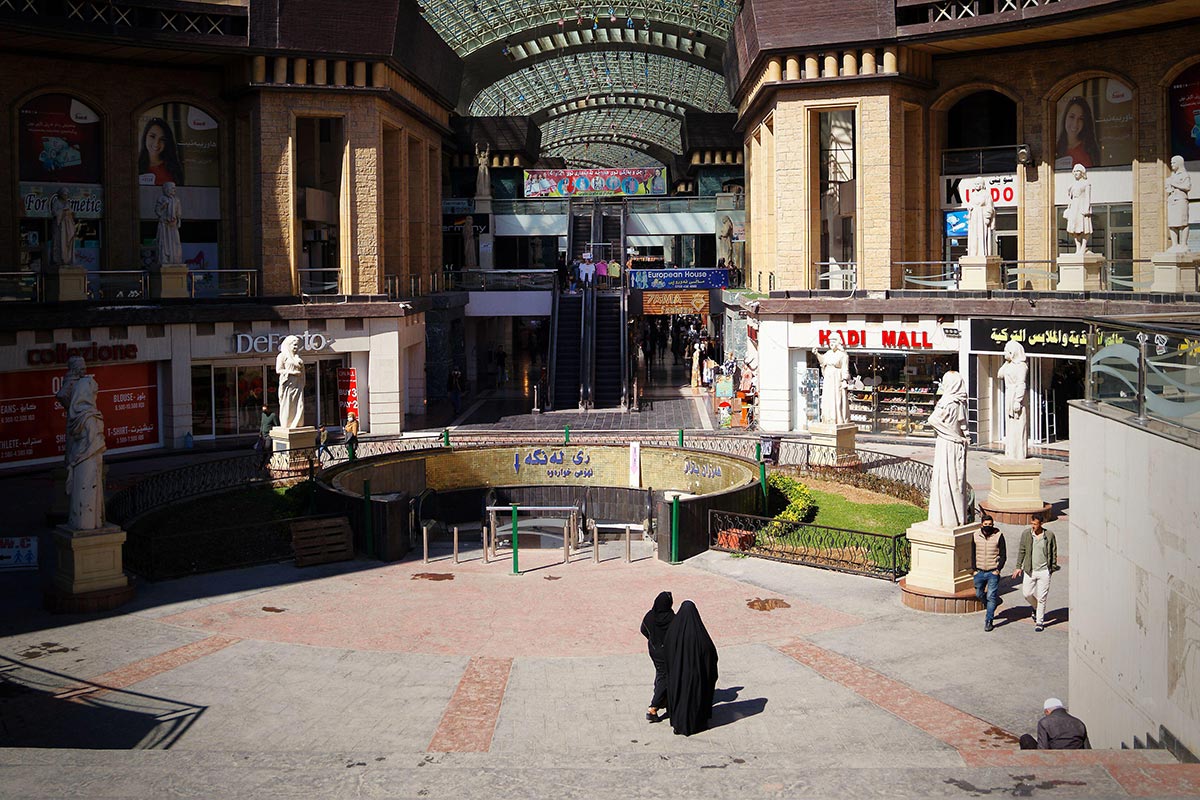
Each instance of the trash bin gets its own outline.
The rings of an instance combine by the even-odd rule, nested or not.
[[[765,435],[760,437],[761,455],[763,462],[773,465],[778,464],[782,437],[774,435]]]
[[[402,559],[410,550],[409,494],[401,494],[395,498],[372,504],[383,507],[383,514],[376,514],[376,519],[380,524],[376,524],[376,551],[375,555],[380,561],[393,562]]]

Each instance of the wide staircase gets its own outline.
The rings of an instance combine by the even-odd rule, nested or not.
[[[554,326],[552,333],[553,372],[550,378],[552,385],[551,407],[556,410],[578,408],[580,400],[580,390],[582,374],[582,356],[581,352],[584,294],[563,294],[558,296],[556,303]]]
[[[596,319],[593,327],[595,336],[595,358],[593,402],[595,408],[612,408],[622,405],[622,376],[624,372],[624,359],[622,350],[621,299],[620,292],[601,292],[596,299]]]

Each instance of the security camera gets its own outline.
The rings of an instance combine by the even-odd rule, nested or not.
[[[1032,163],[1032,153],[1029,146],[1024,144],[1018,146],[1016,153],[1016,160],[1019,165],[1025,166]]]

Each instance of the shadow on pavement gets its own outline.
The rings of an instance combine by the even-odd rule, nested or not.
[[[731,724],[745,718],[761,714],[769,701],[765,698],[756,698],[745,700],[718,704],[714,706],[709,728],[711,729]]]

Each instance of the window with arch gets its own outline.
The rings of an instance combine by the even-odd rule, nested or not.
[[[1088,169],[1131,164],[1134,151],[1134,130],[1136,110],[1133,90],[1115,78],[1099,77],[1083,81],[1067,90],[1057,101],[1054,152],[1054,170],[1070,172],[1076,163]]]
[[[220,188],[221,148],[220,130],[217,120],[205,110],[185,102],[168,102],[145,109],[135,123],[136,180],[139,205],[139,241],[143,269],[159,266],[157,243],[159,219],[155,209],[167,183],[174,183],[181,210],[179,229],[184,261],[193,272],[197,295],[203,296],[208,289],[218,290],[219,281],[213,271],[222,267],[219,251],[221,215]]]
[[[1200,61],[1185,69],[1171,81],[1168,91],[1168,116],[1170,127],[1170,156],[1181,156],[1184,160],[1186,170],[1193,175],[1188,205],[1188,230],[1187,241],[1190,251],[1200,250],[1200,177],[1196,177],[1200,170]],[[1168,203],[1168,225],[1171,218],[1170,207]]]
[[[103,125],[100,114],[83,101],[71,95],[60,93],[48,93],[29,99],[18,111],[17,135],[18,139],[19,245],[18,259],[21,270],[30,272],[51,271],[64,264],[86,267],[95,270],[101,267],[101,230],[104,208],[103,177]],[[64,225],[72,227],[70,233],[64,233]],[[62,252],[69,244],[72,250],[69,254]]]

